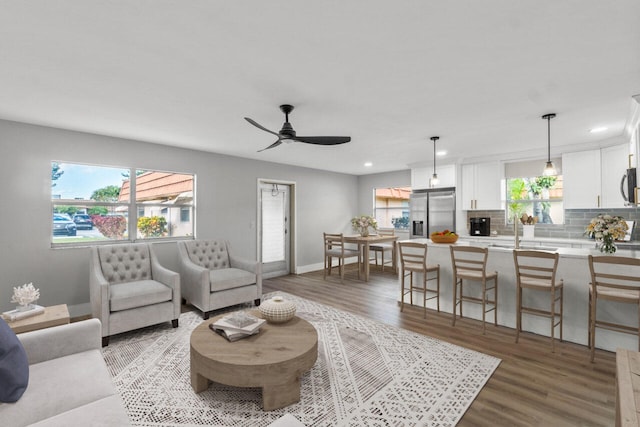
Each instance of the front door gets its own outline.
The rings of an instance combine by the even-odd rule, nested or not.
[[[264,278],[275,277],[290,274],[290,241],[291,237],[290,200],[290,185],[281,183],[264,181],[259,183],[260,219],[260,228],[259,232],[261,257]]]

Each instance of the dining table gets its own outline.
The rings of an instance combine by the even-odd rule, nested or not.
[[[357,235],[351,235],[349,236],[344,236],[344,243],[358,244],[358,250],[364,249],[363,254],[363,265],[365,281],[369,281],[370,269],[369,260],[370,246],[375,244],[393,242],[394,247],[399,236],[391,235],[392,236],[372,235],[365,236]],[[397,271],[396,264],[397,264],[395,255],[396,251],[394,250],[394,255],[392,261],[392,267],[394,272]]]

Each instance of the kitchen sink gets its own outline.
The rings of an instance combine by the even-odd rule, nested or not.
[[[520,249],[530,250],[551,251],[555,251],[559,248],[555,247],[540,246],[532,245],[520,245]],[[491,243],[486,246],[490,247],[510,249],[514,249],[514,245],[512,244],[499,244]]]

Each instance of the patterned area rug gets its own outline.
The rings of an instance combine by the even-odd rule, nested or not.
[[[483,354],[284,293],[277,292],[296,304],[298,316],[310,322],[318,330],[318,358],[314,367],[301,378],[301,402],[279,410],[264,412],[261,408],[261,390],[257,388],[235,388],[214,383],[204,392],[196,394],[190,386],[189,341],[191,331],[203,321],[194,311],[181,314],[179,328],[173,329],[169,323],[111,337],[109,346],[103,349],[103,355],[127,409],[132,424],[138,426],[265,426],[289,412],[307,426],[455,426],[501,361]]]

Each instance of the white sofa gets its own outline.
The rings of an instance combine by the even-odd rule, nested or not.
[[[203,319],[208,319],[211,311],[254,300],[255,305],[260,305],[262,294],[262,268],[261,263],[239,257],[232,252],[229,242],[219,239],[211,240],[178,241],[178,247],[181,272],[182,297],[189,303],[203,312]]]
[[[40,427],[45,426],[85,427],[96,426],[128,426],[130,423],[121,399],[116,391],[101,352],[101,323],[97,318],[21,334],[17,334],[27,354],[29,365],[29,384],[21,398],[15,403],[0,403],[0,424],[14,427],[31,425]]]

